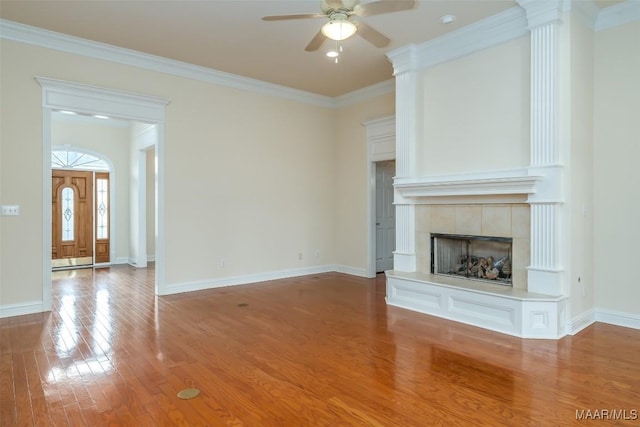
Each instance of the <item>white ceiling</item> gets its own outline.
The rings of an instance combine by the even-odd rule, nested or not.
[[[411,43],[421,43],[517,5],[514,0],[420,0],[412,10],[362,18],[365,22],[391,39],[390,45],[384,48],[376,48],[356,35],[342,43],[345,51],[338,65],[324,55],[334,42],[326,41],[317,52],[305,52],[305,47],[325,22],[325,18],[266,22],[261,20],[262,16],[320,12],[320,0],[206,0],[192,1],[137,0],[132,1],[98,0],[0,0],[0,15],[3,19],[202,66],[310,92],[333,97],[392,78],[392,68],[384,53]],[[452,24],[442,25],[439,18],[447,14],[455,15],[457,19]],[[371,0],[360,0],[364,4]]]

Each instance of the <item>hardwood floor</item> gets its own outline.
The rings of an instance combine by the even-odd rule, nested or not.
[[[509,425],[556,426],[578,424],[640,424],[640,331],[598,323],[575,336],[556,341],[520,339],[388,306],[384,302],[384,277],[365,279],[332,273],[162,297],[153,295],[153,268],[138,270],[124,265],[107,269],[54,272],[53,312],[0,320],[0,425],[5,426],[125,426],[219,426],[344,426]],[[187,386],[201,389],[201,395],[191,400],[181,400],[175,395]]]

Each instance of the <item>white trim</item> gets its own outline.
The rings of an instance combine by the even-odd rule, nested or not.
[[[640,20],[640,0],[627,0],[627,1],[602,9],[599,13],[595,25],[595,31],[599,31],[604,30],[631,22],[638,20]]]
[[[640,315],[631,313],[626,313],[612,310],[602,309],[596,309],[595,318],[596,321],[619,326],[637,329],[640,329]]]
[[[50,265],[51,231],[51,158],[49,154],[51,150],[51,123],[53,110],[62,109],[92,114],[105,114],[111,117],[157,124],[157,135],[156,156],[158,160],[157,179],[157,223],[158,235],[156,241],[156,259],[155,290],[158,295],[165,287],[164,267],[164,182],[163,178],[164,172],[163,152],[164,140],[164,108],[170,101],[162,98],[64,81],[43,77],[34,77],[42,88],[43,130],[43,139],[42,188],[43,198],[42,202],[43,262],[42,268],[43,274],[43,310],[47,311],[51,309],[51,269]]]
[[[43,212],[42,221],[43,244],[42,249],[42,288],[43,292],[42,311],[50,311],[52,307],[52,288],[51,265],[52,231],[52,172],[51,155],[52,113],[51,109],[44,108],[44,101],[45,97],[44,90],[42,95],[43,103],[43,118],[42,127],[43,131],[42,138],[43,142],[42,163],[42,177],[43,182],[42,193],[42,208]]]
[[[574,335],[596,322],[596,313],[594,309],[590,309],[586,311],[575,317],[571,321],[571,327],[569,333],[572,335]]]
[[[164,121],[164,107],[170,103],[168,99],[125,91],[72,82],[40,76],[35,76],[36,81],[43,87],[43,105],[52,110],[68,110],[81,113],[92,114],[103,114],[113,118],[155,123]]]
[[[26,303],[16,304],[9,304],[0,306],[0,318],[4,318],[9,317],[25,315],[39,313],[47,311],[50,311],[51,308],[45,310],[43,301],[31,301]]]
[[[532,31],[539,27],[558,22],[562,22],[562,16],[566,7],[570,7],[570,2],[561,0],[547,0],[543,1],[535,0],[517,0],[518,4],[524,9],[528,23],[528,28]]]
[[[110,263],[113,265],[119,265],[128,264],[129,262],[128,258],[126,257],[118,257],[113,261]]]
[[[366,278],[370,278],[375,277],[375,272],[372,277],[366,269],[340,265],[333,266],[333,271],[340,273]]]
[[[395,160],[395,145],[396,127],[394,115],[367,121],[362,123],[366,128],[367,148],[367,181],[366,185],[367,191],[367,266],[364,277],[374,278],[377,272],[375,239],[376,225],[376,162],[380,161]]]
[[[0,20],[1,37],[5,39],[104,60],[177,76],[263,94],[287,99],[328,108],[334,108],[334,102],[332,98],[257,80],[216,70],[110,45],[96,42],[5,20]]]
[[[427,197],[434,197],[488,195],[529,195],[536,192],[536,184],[542,180],[541,176],[529,176],[527,169],[517,169],[515,170],[506,170],[448,175],[437,175],[418,178],[395,178],[394,187],[402,197],[408,198]]]
[[[551,296],[532,293],[498,285],[472,283],[461,279],[449,279],[446,284],[434,281],[431,275],[416,273],[404,273],[397,271],[387,271],[386,299],[387,304],[519,337],[524,338],[558,339],[566,334],[564,317],[567,301],[566,296]]]
[[[330,265],[318,266],[284,270],[262,273],[250,274],[246,275],[220,278],[220,279],[203,280],[179,283],[171,284],[166,286],[162,295],[165,295],[203,290],[231,286],[252,284],[271,280],[275,280],[314,274],[331,272],[335,271],[335,267]]]
[[[407,45],[386,54],[393,64],[396,75],[411,69],[424,69],[457,59],[476,52],[529,35],[528,25],[524,10],[520,7],[516,6],[502,12],[471,24],[419,45]]]
[[[150,262],[155,262],[155,254],[148,254],[147,257],[147,261]]]

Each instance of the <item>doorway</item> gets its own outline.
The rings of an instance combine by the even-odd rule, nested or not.
[[[52,268],[68,268],[93,265],[94,244],[93,224],[94,176],[93,172],[53,169],[52,174],[52,245],[51,258]]]
[[[44,77],[36,77],[36,81],[42,86],[43,112],[43,153],[50,153],[52,146],[52,117],[55,112],[69,111],[96,118],[107,117],[123,120],[137,121],[156,125],[157,192],[156,207],[156,223],[157,233],[156,246],[155,293],[160,296],[166,293],[164,262],[164,124],[165,108],[169,100],[157,97],[70,82]],[[52,306],[51,260],[52,240],[52,211],[51,207],[52,193],[51,158],[46,154],[42,159],[43,219],[42,274],[43,298],[42,311],[50,311]]]
[[[111,212],[110,207],[111,203],[110,172],[85,171],[52,169],[52,199],[51,203],[52,221],[52,235],[51,268],[57,269],[86,267],[110,264],[111,260],[110,250],[111,244]]]
[[[394,192],[393,185],[393,178],[395,174],[395,160],[379,162],[375,163],[376,174],[375,197],[376,214],[375,218],[376,222],[375,242],[376,248],[376,273],[379,273],[393,269],[393,253],[395,249],[395,209],[393,203]]]

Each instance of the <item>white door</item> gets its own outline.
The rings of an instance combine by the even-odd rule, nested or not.
[[[376,271],[381,272],[393,269],[393,252],[395,248],[395,209],[393,205],[393,177],[395,174],[395,161],[388,161],[376,163]]]

